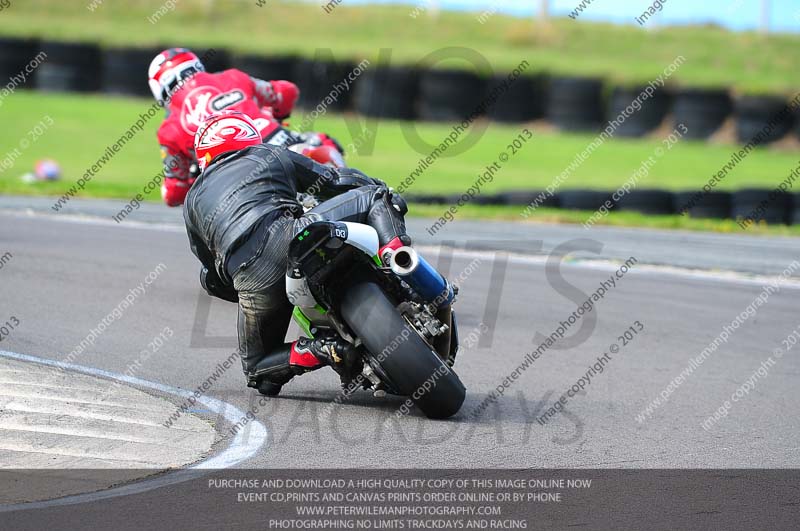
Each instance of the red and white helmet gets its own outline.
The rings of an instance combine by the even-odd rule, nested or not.
[[[262,143],[262,137],[256,124],[250,117],[238,111],[225,111],[209,116],[195,134],[194,147],[199,169],[203,171],[213,159],[224,153],[240,150],[250,146]]]
[[[156,100],[163,106],[168,102],[178,88],[188,79],[196,73],[205,71],[205,68],[199,58],[192,52],[183,48],[171,48],[162,52],[154,58],[150,65],[148,74],[150,88]]]

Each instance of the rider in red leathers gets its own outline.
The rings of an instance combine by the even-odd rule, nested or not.
[[[193,144],[196,131],[209,115],[225,110],[234,110],[244,113],[255,121],[265,143],[280,146],[298,145],[294,150],[315,158],[322,156],[331,157],[331,165],[344,165],[340,155],[334,155],[331,146],[341,153],[341,147],[332,139],[322,134],[297,134],[283,128],[280,122],[290,116],[299,95],[299,88],[293,83],[284,80],[266,81],[251,77],[242,71],[231,69],[215,74],[207,73],[200,59],[191,51],[181,48],[172,48],[160,53],[149,66],[149,84],[154,97],[167,111],[166,118],[157,132],[164,166],[164,181],[162,185],[162,197],[168,206],[181,206],[196,177],[193,168],[195,161]]]

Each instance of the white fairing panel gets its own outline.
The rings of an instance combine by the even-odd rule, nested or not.
[[[286,287],[287,297],[292,305],[302,308],[312,308],[316,306],[317,302],[311,293],[305,278],[295,279],[287,275],[286,280]]]
[[[348,229],[348,236],[346,243],[359,249],[371,257],[377,255],[379,248],[379,239],[376,230],[368,225],[351,222],[342,222]]]

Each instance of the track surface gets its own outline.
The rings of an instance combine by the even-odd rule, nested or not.
[[[463,251],[452,256],[451,276],[468,269],[457,307],[463,346],[456,368],[470,391],[461,415],[450,422],[430,422],[415,414],[398,421],[392,415],[402,401],[395,398],[378,400],[363,392],[352,398],[333,415],[322,419],[320,413],[338,394],[338,380],[332,371],[324,370],[295,379],[279,398],[262,407],[257,416],[270,430],[269,445],[247,466],[273,467],[799,467],[797,412],[800,402],[796,389],[800,347],[780,359],[764,380],[709,432],[699,426],[748,378],[798,324],[798,287],[788,284],[739,329],[642,424],[634,417],[760,293],[760,282],[728,278],[710,280],[635,266],[596,306],[597,323],[587,341],[569,349],[547,351],[495,404],[476,420],[467,416],[531,350],[535,331],[550,334],[577,306],[546,280],[542,260],[511,259],[501,283],[490,279],[500,268],[489,253],[479,255],[480,263]],[[203,297],[197,281],[197,266],[179,226],[146,227],[77,222],[73,218],[0,214],[0,243],[14,256],[0,271],[2,313],[16,316],[22,324],[3,343],[4,349],[60,360],[160,263],[167,266],[149,289],[74,362],[123,373],[140,350],[167,326],[176,335],[136,373],[138,377],[188,389],[198,387],[235,348],[236,306]],[[584,396],[571,398],[566,411],[543,427],[533,420],[584,374],[591,364],[637,319],[646,330],[613,357],[603,374],[595,375]],[[768,239],[739,238],[732,240],[765,274],[785,268],[784,253],[800,257],[800,241],[784,238],[778,246]],[[246,410],[256,403],[237,366],[221,376],[208,393]],[[615,267],[576,262],[562,267],[564,280],[586,294],[593,292]],[[561,244],[547,227],[519,225],[505,240],[545,239],[547,249]],[[483,322],[490,326],[477,345],[468,346],[466,337]],[[499,315],[493,321],[490,293],[500,297]],[[759,257],[747,253],[748,246],[758,249]],[[600,242],[605,232],[590,232]],[[687,246],[698,245],[687,234]]]

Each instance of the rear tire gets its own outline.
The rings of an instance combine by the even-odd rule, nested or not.
[[[466,390],[459,378],[407,323],[379,286],[371,282],[362,282],[347,288],[341,308],[343,318],[359,338],[388,379],[391,386],[401,394],[409,397],[429,418],[442,419],[450,417],[457,413],[465,400]],[[429,387],[429,391],[423,392],[423,385]]]

